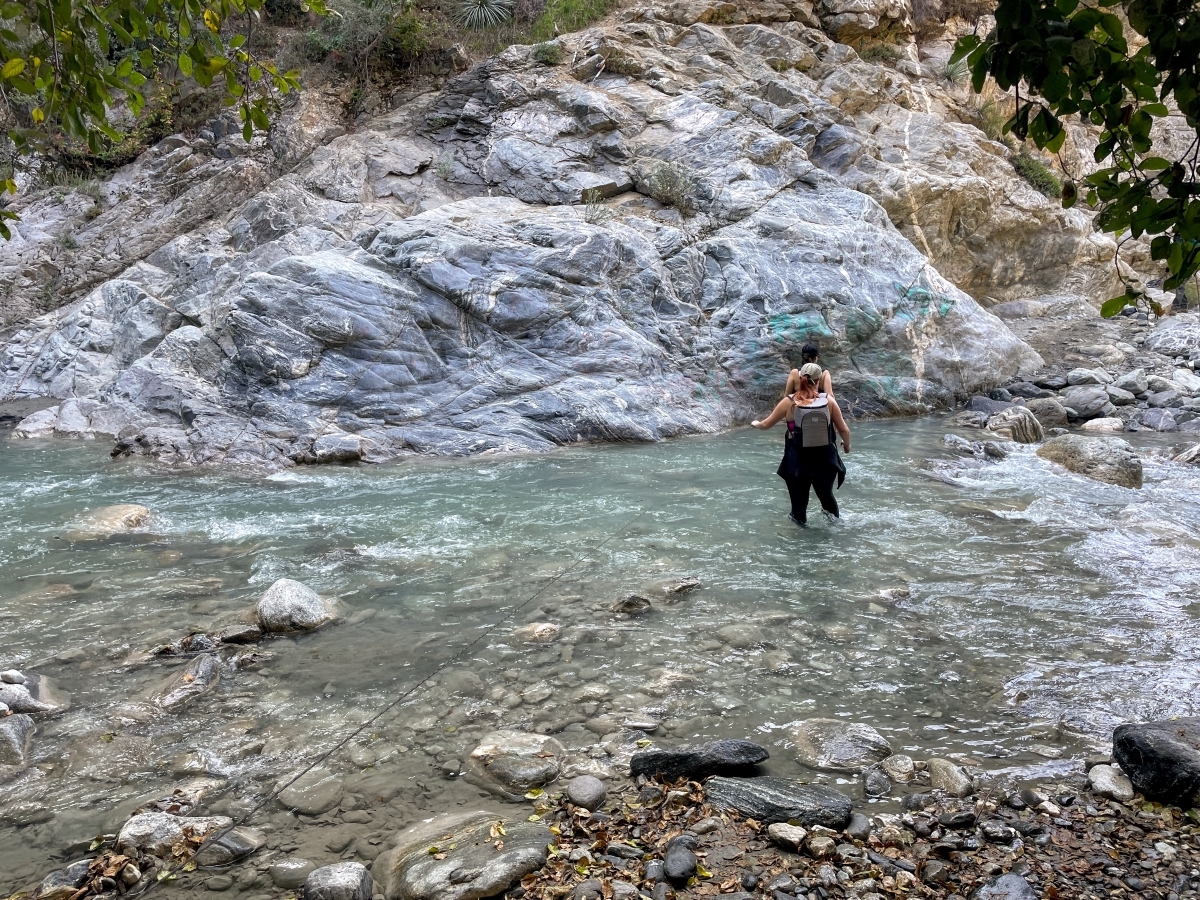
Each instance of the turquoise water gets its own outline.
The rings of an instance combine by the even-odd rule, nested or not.
[[[205,769],[219,785],[199,812],[244,813],[286,772],[311,759],[495,625],[454,668],[478,675],[484,689],[463,697],[446,673],[328,762],[346,781],[347,801],[310,827],[344,829],[346,809],[367,809],[367,820],[353,825],[367,839],[453,804],[481,802],[477,788],[441,773],[495,727],[549,731],[600,772],[620,767],[583,723],[603,714],[649,716],[661,723],[654,740],[750,736],[771,748],[773,773],[808,776],[789,753],[788,730],[804,717],[831,716],[872,724],[900,751],[919,757],[956,754],[985,768],[1027,773],[1054,771],[1106,739],[1120,720],[1197,713],[1200,643],[1190,604],[1200,599],[1200,468],[1174,465],[1146,445],[1146,488],[1135,492],[1072,476],[1021,447],[1003,462],[961,461],[941,446],[948,418],[857,423],[839,522],[826,522],[814,498],[805,532],[787,522],[786,490],[775,474],[783,434],[748,431],[653,445],[580,448],[534,457],[410,461],[380,468],[307,468],[261,479],[230,473],[168,474],[139,462],[111,462],[101,446],[61,441],[0,443],[0,666],[40,671],[73,697],[69,712],[40,722],[32,767],[0,786],[0,894],[23,887],[122,822],[137,805]],[[128,665],[131,654],[215,625],[247,607],[279,577],[292,577],[344,602],[349,620],[312,635],[260,643],[270,656],[257,671],[228,672],[216,689],[178,713],[150,713],[142,701],[179,661]],[[112,503],[141,503],[153,512],[145,530],[103,542],[73,543],[65,538],[75,515]],[[557,642],[530,645],[513,638],[514,627],[533,620],[562,627]],[[655,608],[644,618],[615,617],[609,605],[631,591],[650,597]],[[346,853],[370,856],[367,842],[335,851],[297,837],[290,845],[330,863]],[[253,821],[278,835],[296,824],[291,814],[270,803]],[[700,578],[701,588],[669,606],[661,586],[684,575]],[[379,778],[399,789],[378,794]]]

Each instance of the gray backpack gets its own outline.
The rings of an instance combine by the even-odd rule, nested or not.
[[[828,446],[830,442],[830,431],[831,419],[827,403],[818,407],[808,407],[796,406],[794,414],[796,425],[797,435],[800,440],[800,446],[806,448]]]

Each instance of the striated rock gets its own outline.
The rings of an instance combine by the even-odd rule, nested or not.
[[[1119,802],[1128,802],[1134,798],[1134,790],[1130,779],[1114,766],[1102,764],[1092,767],[1088,772],[1088,780],[1092,791],[1098,795],[1108,797]]]
[[[256,604],[255,612],[264,631],[278,633],[289,633],[315,630],[334,620],[338,614],[337,600],[323,598],[306,586],[290,579],[279,579],[270,586]]]
[[[0,702],[13,712],[40,715],[55,715],[70,707],[70,695],[58,691],[52,680],[36,673],[26,671],[22,673],[25,679],[21,684],[0,682]]]
[[[1052,438],[1040,446],[1037,451],[1040,457],[1059,464],[1073,472],[1105,482],[1131,488],[1141,488],[1143,479],[1141,460],[1126,441],[1113,437],[1086,437],[1068,434]]]
[[[1134,788],[1148,799],[1185,808],[1200,805],[1200,718],[1192,717],[1139,724],[1126,724],[1116,727],[1113,736],[1113,757],[1128,777]]]
[[[548,846],[555,837],[544,825],[509,820],[493,813],[476,811],[467,813],[443,815],[429,822],[413,826],[400,834],[396,846],[378,857],[371,868],[377,893],[382,893],[387,900],[477,900],[502,894],[531,872],[541,868],[546,862]],[[493,835],[498,824],[504,828],[503,840],[497,840]]]
[[[936,790],[940,790],[951,796],[960,798],[969,796],[973,791],[971,780],[959,766],[948,760],[937,758],[931,758],[927,763],[932,787]]]
[[[150,702],[162,709],[171,711],[181,708],[217,686],[221,677],[221,662],[214,654],[204,654],[194,658],[178,671],[166,679],[149,697]]]
[[[119,850],[134,850],[161,858],[168,858],[174,848],[186,839],[192,842],[193,846],[207,838],[213,833],[232,824],[232,820],[224,816],[198,817],[183,817],[161,812],[152,812],[135,815],[126,822],[117,835],[116,845]]]
[[[72,863],[64,869],[52,872],[43,879],[33,893],[33,900],[71,900],[88,879],[88,872],[92,859],[89,858]]]
[[[1031,411],[1021,406],[1013,406],[989,418],[986,426],[987,430],[996,433],[998,437],[1021,443],[1038,443],[1044,439],[1043,426]]]
[[[373,880],[369,872],[362,864],[355,862],[342,862],[316,869],[310,873],[304,883],[304,900],[370,900],[373,892]]]
[[[653,748],[634,753],[630,760],[630,775],[634,778],[643,775],[650,777],[658,775],[667,780],[686,778],[697,781],[718,774],[729,774],[763,762],[769,758],[769,752],[763,747],[749,740],[726,739],[705,744],[680,746],[673,748]]]
[[[97,509],[81,516],[75,520],[67,536],[70,541],[82,541],[102,539],[128,532],[144,524],[149,518],[150,512],[146,507],[135,504],[122,504]]]
[[[891,755],[891,747],[881,735],[868,725],[833,719],[816,718],[802,721],[791,734],[798,760],[802,763],[814,768],[838,771],[857,772]]]
[[[36,728],[34,721],[28,714],[15,714],[0,718],[0,765],[15,766],[24,766],[28,764]]]
[[[839,830],[848,823],[852,810],[849,798],[837,791],[823,786],[802,784],[792,780],[774,777],[750,778],[730,778],[718,776],[709,780],[705,786],[708,801],[716,808],[732,810],[766,824],[795,821],[804,826],[820,825]]]

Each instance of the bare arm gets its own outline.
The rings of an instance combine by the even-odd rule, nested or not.
[[[799,388],[799,375],[797,369],[792,369],[789,373],[784,393],[784,397],[790,397]]]
[[[783,419],[792,408],[794,404],[790,397],[786,397],[778,403],[770,415],[764,420],[755,420],[751,423],[753,427],[765,430],[769,429]]]
[[[819,390],[823,392],[827,395],[830,404],[835,404],[835,399],[832,384],[832,378],[830,373],[827,369],[822,375]]]
[[[830,399],[829,410],[834,427],[842,439],[842,446],[845,453],[850,453],[850,435],[849,430],[839,406]]]

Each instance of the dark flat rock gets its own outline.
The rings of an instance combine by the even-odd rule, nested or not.
[[[976,395],[971,398],[967,405],[967,409],[985,414],[990,417],[1014,405],[1012,402],[996,400],[980,395]]]
[[[971,900],[1039,900],[1039,895],[1021,876],[1014,873],[1008,873],[992,879],[977,889],[971,896]]]
[[[1136,789],[1149,799],[1186,808],[1196,805],[1200,800],[1200,716],[1165,721],[1117,726],[1113,736],[1113,755]]]
[[[735,811],[766,824],[795,820],[804,826],[820,825],[839,830],[843,829],[849,822],[852,810],[851,799],[838,791],[818,785],[806,785],[785,778],[767,777],[749,779],[717,777],[706,782],[707,799],[715,808]]]
[[[768,759],[770,754],[764,747],[747,740],[728,739],[700,745],[689,745],[672,748],[657,748],[636,753],[631,757],[630,770],[632,777],[658,775],[667,780],[672,780],[685,777],[696,780],[723,773],[727,774],[748,768]]]

